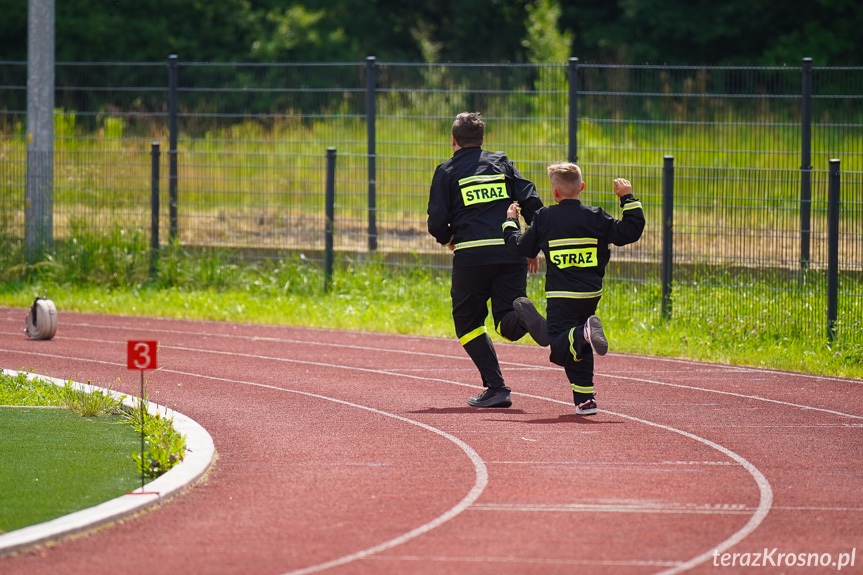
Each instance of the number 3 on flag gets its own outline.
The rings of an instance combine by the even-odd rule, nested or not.
[[[140,370],[157,369],[157,353],[158,341],[133,341],[129,340],[127,347],[127,367],[131,370]]]

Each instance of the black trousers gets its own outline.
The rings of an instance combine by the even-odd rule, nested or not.
[[[464,267],[453,267],[451,288],[452,312],[456,335],[479,371],[484,386],[495,389],[505,387],[496,353],[485,326],[490,300],[495,329],[501,336],[511,341],[518,340],[526,334],[526,329],[517,322],[512,303],[517,298],[526,296],[527,264],[494,264]]]
[[[547,322],[550,345],[550,362],[563,367],[572,388],[574,401],[577,404],[593,397],[594,355],[591,346],[583,342],[583,334],[584,326],[590,316],[595,314],[600,297],[586,299],[552,298],[547,299]]]

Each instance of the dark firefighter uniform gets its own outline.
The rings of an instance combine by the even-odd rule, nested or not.
[[[486,151],[479,147],[466,147],[455,151],[452,158],[437,167],[431,184],[428,206],[428,232],[442,245],[452,244],[453,250],[451,295],[453,320],[457,337],[480,372],[484,386],[494,389],[504,387],[504,382],[496,354],[485,326],[489,298],[492,303],[492,314],[496,331],[505,338],[514,342],[527,334],[516,318],[512,303],[515,299],[526,295],[527,260],[506,250],[499,228],[512,202],[519,202],[526,221],[530,222],[535,211],[543,206],[534,184],[523,177],[506,155]]]
[[[516,254],[533,257],[542,249],[546,259],[547,330],[550,343],[550,362],[563,366],[571,384],[576,404],[591,398],[594,393],[593,379],[594,365],[593,351],[583,340],[584,323],[595,313],[602,294],[603,277],[610,258],[609,244],[621,246],[635,242],[641,237],[645,224],[644,213],[640,202],[629,194],[619,198],[623,214],[621,220],[614,219],[601,208],[585,205],[576,199],[564,199],[558,204],[542,208],[535,213],[531,227],[522,235],[517,219],[509,218],[503,223],[503,234],[507,248]]]

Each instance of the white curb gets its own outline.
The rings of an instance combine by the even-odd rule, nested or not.
[[[215,455],[215,448],[212,438],[204,428],[189,417],[165,407],[149,402],[148,412],[173,419],[173,427],[186,437],[186,452],[183,461],[158,478],[144,485],[142,495],[140,486],[133,492],[86,509],[39,524],[26,527],[0,535],[0,556],[41,543],[90,529],[122,518],[159,503],[199,480],[209,468]],[[87,384],[75,383],[73,387],[90,392],[98,390],[120,399],[127,406],[134,407],[138,405],[138,398]],[[61,386],[65,385],[65,381],[45,376],[27,374],[28,379],[39,379]],[[20,372],[3,369],[3,373],[14,377]]]

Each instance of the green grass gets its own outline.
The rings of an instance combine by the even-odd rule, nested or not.
[[[15,376],[0,374],[0,432],[0,490],[4,495],[4,507],[0,509],[0,533],[49,520],[112,499],[138,487],[142,474],[151,481],[182,460],[185,453],[185,437],[173,429],[172,420],[145,412],[142,419],[140,411],[126,408],[111,394],[98,390],[88,393],[67,381],[62,387],[20,372]],[[142,422],[147,451],[141,456],[140,447]]]
[[[0,491],[3,495],[3,504],[0,508],[0,533],[53,519],[122,495],[140,485],[140,476],[131,455],[140,441],[139,435],[129,426],[124,424],[120,414],[86,419],[69,410],[5,407],[0,409],[0,452],[3,456],[0,466]]]
[[[454,337],[449,294],[449,272],[420,266],[395,268],[376,263],[343,263],[337,267],[329,291],[323,292],[323,271],[315,264],[298,259],[258,264],[221,260],[216,256],[196,260],[172,259],[171,272],[177,281],[167,281],[163,274],[154,282],[123,286],[105,286],[82,282],[61,283],[35,275],[27,280],[0,285],[0,305],[29,307],[35,294],[48,295],[60,311],[60,330],[63,311],[74,311],[302,326],[446,337]],[[765,290],[680,285],[676,287],[672,319],[666,323],[659,312],[660,297],[658,284],[608,280],[599,310],[614,352],[686,358],[775,369],[863,378],[863,347],[855,337],[841,338],[828,347],[824,329],[808,321],[814,305],[818,309],[823,302],[793,304],[776,300],[776,293]],[[530,277],[528,295],[544,309],[543,276]],[[760,317],[773,313],[785,315],[768,322]]]

